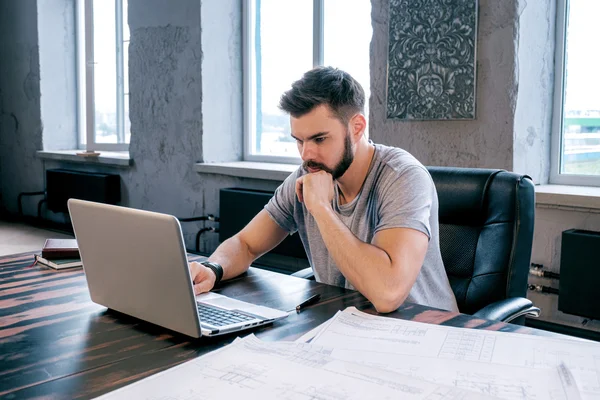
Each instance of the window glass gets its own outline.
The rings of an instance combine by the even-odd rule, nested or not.
[[[560,172],[568,174],[593,175],[600,175],[600,75],[597,70],[600,65],[600,53],[596,39],[600,37],[600,0],[569,0],[566,24],[565,62],[561,148]]]
[[[312,45],[316,42],[323,46],[323,64],[340,68],[348,72],[360,82],[366,93],[366,103],[368,103],[370,77],[369,68],[369,48],[372,35],[370,0],[324,0],[323,5],[323,36],[314,38],[313,21],[313,0],[254,0],[253,14],[247,17],[255,22],[255,30],[245,43],[250,46],[250,82],[253,92],[247,99],[249,129],[246,133],[249,137],[246,153],[248,157],[275,158],[280,157],[299,159],[296,143],[290,135],[289,116],[278,109],[280,97],[298,79],[315,64]]]
[[[93,0],[94,27],[93,31],[94,37],[94,103],[95,125],[95,143],[117,143],[117,107],[116,103],[117,93],[116,62],[116,36],[115,13],[115,2],[102,0]]]
[[[370,54],[370,44],[372,36],[371,13],[371,0],[325,0],[324,5],[324,65],[337,67],[349,73],[359,82],[365,91],[365,114],[368,118],[368,103],[370,83],[370,70],[369,66]]]
[[[312,0],[261,0],[256,2],[256,18],[257,24],[255,54],[255,101],[257,112],[255,118],[254,136],[251,140],[251,154],[298,157],[296,143],[290,136],[288,116],[277,108],[281,94],[290,88],[291,83],[312,67],[313,21]]]

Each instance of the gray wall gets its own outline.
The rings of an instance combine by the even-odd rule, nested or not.
[[[202,89],[200,2],[191,0],[179,2],[180,7],[173,7],[169,1],[134,0],[129,2],[129,23],[130,31],[129,66],[131,138],[130,153],[135,163],[123,177],[128,197],[128,205],[138,208],[181,213],[188,209],[198,212],[202,211],[200,177],[191,173],[190,164],[202,154]]]
[[[22,1],[0,1],[0,144],[0,169],[2,173],[1,184],[2,202],[11,211],[16,211],[16,201],[18,193],[40,190],[43,186],[43,173],[42,162],[34,155],[42,146],[42,124],[40,110],[40,73],[36,0],[24,0]],[[31,201],[32,208],[38,202]]]
[[[202,34],[203,73],[202,92],[204,99],[202,111],[202,119],[203,131],[207,133],[202,135],[203,147],[203,162],[236,161],[241,159],[243,153],[242,134],[243,129],[242,86],[242,12],[239,1],[232,0],[222,1],[207,0],[202,2],[202,16],[201,20]]]
[[[528,2],[521,0],[480,0],[477,48],[476,119],[471,121],[417,121],[411,122],[386,119],[386,102],[389,0],[372,0],[373,38],[371,50],[371,66],[370,133],[374,141],[402,147],[413,154],[426,165],[445,165],[467,167],[500,168],[528,174],[538,183],[547,183],[550,148],[550,127],[552,104],[555,5],[551,0]]]
[[[130,105],[131,135],[130,154],[135,164],[122,175],[126,198],[124,203],[132,207],[170,213],[180,217],[204,215],[209,213],[219,215],[218,199],[220,187],[247,187],[275,190],[276,182],[256,181],[213,175],[201,175],[192,171],[193,163],[206,159],[222,161],[236,156],[240,145],[231,145],[233,132],[237,130],[238,144],[241,140],[241,13],[238,0],[219,1],[220,9],[213,2],[201,11],[201,3],[196,0],[180,0],[176,8],[170,0],[129,0],[130,54]],[[187,244],[191,249],[200,224],[186,223],[184,229]],[[202,249],[206,251],[213,250],[218,243],[216,234],[205,234]],[[203,20],[211,20],[207,33],[201,30]],[[203,124],[205,117],[211,124]],[[203,40],[207,49],[203,51]]]
[[[518,83],[518,93],[514,121],[513,170],[531,176],[535,183],[548,183],[550,162],[551,127],[554,95],[553,87],[554,83],[555,23],[556,5],[554,0],[524,1],[520,0],[519,10],[517,63]]]
[[[389,0],[372,0],[373,36],[371,51],[371,71],[370,130],[371,138],[375,141],[404,148],[426,165],[447,165],[467,167],[483,167],[513,169],[513,124],[517,97],[518,81],[515,71],[516,61],[515,54],[518,29],[516,1],[480,0],[478,39],[477,44],[476,119],[472,121],[429,121],[407,122],[386,119],[386,71],[388,44],[388,18]]]

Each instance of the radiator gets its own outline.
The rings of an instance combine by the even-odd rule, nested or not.
[[[239,232],[254,216],[260,212],[272,196],[274,192],[246,189],[232,188],[220,189],[219,212],[219,241],[223,242],[225,240]],[[273,253],[296,258],[307,258],[304,248],[298,234],[294,234],[289,236],[281,243],[270,252]]]
[[[73,198],[111,204],[116,204],[121,200],[120,183],[120,176],[115,174],[94,173],[62,169],[48,169],[46,172],[46,194],[47,208],[52,211],[57,212],[68,212],[67,205],[67,199]]]
[[[559,311],[588,318],[600,319],[600,298],[597,291],[600,286],[600,266],[598,260],[598,250],[600,246],[600,232],[575,229],[562,232],[558,307]]]

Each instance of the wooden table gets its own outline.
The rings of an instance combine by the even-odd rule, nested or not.
[[[236,335],[192,340],[187,337],[107,309],[91,302],[82,269],[57,271],[38,265],[32,267],[33,252],[0,258],[0,398],[32,398],[67,399],[95,397],[211,351],[231,342]],[[321,293],[321,301],[298,314],[294,313],[282,321],[251,331],[264,340],[293,340],[333,316],[335,312],[350,306],[372,313],[376,313],[368,301],[357,292],[263,270],[252,268],[247,273],[222,285],[217,292],[243,300],[284,310],[291,310],[312,294]],[[552,335],[546,332],[514,325],[478,319],[469,316],[406,303],[397,311],[388,315],[392,317],[436,324],[481,329],[522,332],[531,334]]]

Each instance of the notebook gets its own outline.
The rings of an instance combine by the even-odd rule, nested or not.
[[[50,260],[36,254],[35,257],[35,262],[58,270],[65,269],[80,267],[82,266],[82,261],[78,258],[70,258]]]
[[[270,323],[287,317],[287,312],[248,303],[214,293],[203,294],[197,297],[194,294],[183,237],[179,221],[171,215],[69,198],[68,206],[80,252],[91,299],[96,303],[120,312],[192,337],[211,336],[234,332]],[[237,315],[223,319],[218,314]]]
[[[42,250],[42,257],[48,260],[65,259],[69,258],[73,259],[80,258],[78,246],[76,239],[55,239],[51,238],[46,240]]]

